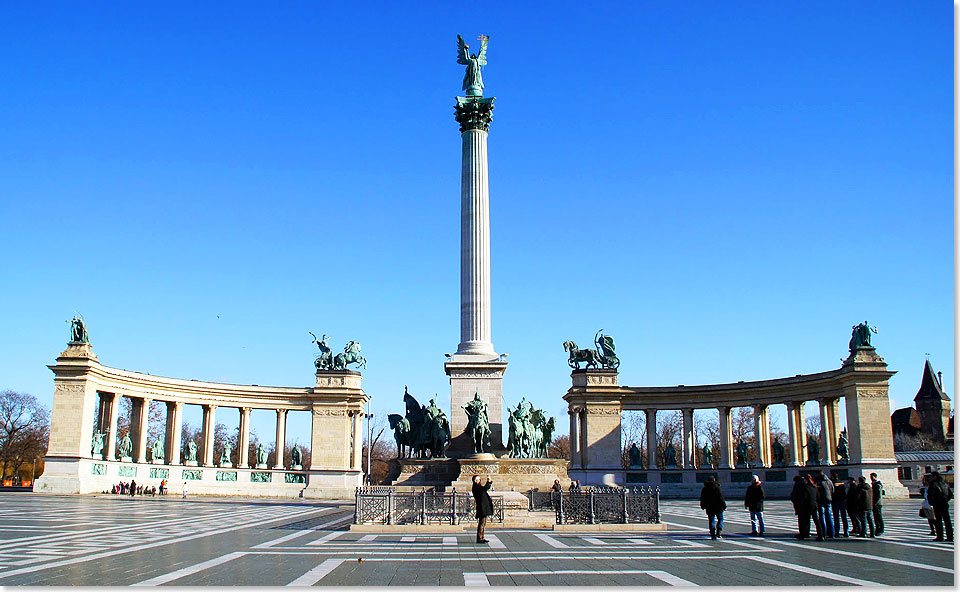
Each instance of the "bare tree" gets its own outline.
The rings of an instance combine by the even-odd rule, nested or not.
[[[49,412],[34,396],[5,389],[0,395],[0,461],[2,465],[0,475],[4,480],[8,474],[8,470],[13,470],[15,480],[20,480],[19,470],[25,461],[33,462],[37,456],[42,456],[46,451],[49,432]]]
[[[565,434],[556,436],[548,447],[548,457],[552,458],[569,459],[570,455],[570,441],[568,435]]]
[[[893,433],[893,443],[894,451],[898,452],[905,451],[933,451],[948,450],[947,446],[943,443],[935,441],[927,435],[920,432],[913,436],[905,434],[901,432]]]
[[[819,415],[812,415],[805,418],[805,428],[808,436],[818,439],[820,438],[821,426]]]
[[[671,443],[678,452],[681,448],[682,432],[682,415],[680,411],[672,411],[674,412],[658,413],[656,418],[657,428],[657,455],[659,466],[661,467],[665,466],[664,453],[667,448]],[[678,463],[682,462],[679,456],[676,459]]]
[[[392,436],[392,432],[388,432],[386,415],[382,413],[377,413],[372,420],[372,443],[370,437],[371,428],[365,425],[361,456],[364,472],[366,472],[368,455],[370,459],[370,484],[382,484],[385,480],[389,471],[389,461],[397,456],[396,446]]]
[[[147,439],[148,445],[158,439],[164,440],[166,432],[166,406],[164,402],[158,401],[151,401],[147,415],[148,422],[147,429]],[[131,431],[134,422],[133,415],[133,401],[130,397],[120,396],[117,424],[117,435],[118,441],[128,434],[133,438]]]

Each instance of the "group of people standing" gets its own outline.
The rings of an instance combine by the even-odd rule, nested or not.
[[[875,537],[884,533],[882,506],[884,488],[876,473],[871,473],[869,484],[864,476],[833,482],[822,469],[818,474],[796,475],[790,497],[798,522],[797,540],[810,538],[811,520],[815,528],[817,542],[826,538]],[[936,534],[936,541],[953,541],[952,525],[949,513],[949,500],[953,498],[951,489],[935,471],[925,482],[925,505],[920,514],[929,518],[932,535]],[[708,526],[712,539],[722,539],[726,503],[719,483],[713,476],[704,483],[700,497],[700,506],[708,516]],[[745,491],[744,506],[750,513],[752,536],[764,536],[765,530],[763,515],[764,491],[758,475],[752,475],[752,482]],[[931,508],[925,513],[927,505]]]
[[[803,540],[810,536],[810,523],[812,519],[816,532],[816,540],[854,536],[861,537],[874,537],[884,532],[882,509],[883,485],[874,472],[870,474],[870,483],[862,476],[835,483],[821,470],[816,476],[809,474],[794,477],[794,485],[790,498],[798,519],[798,539]]]
[[[134,479],[130,482],[120,482],[111,488],[110,493],[120,495],[150,495],[154,496],[158,494],[163,495],[168,494],[167,480],[162,480],[159,487],[155,486],[150,486],[138,485]]]

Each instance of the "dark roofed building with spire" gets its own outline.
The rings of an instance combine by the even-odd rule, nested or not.
[[[943,391],[941,379],[935,372],[929,360],[925,362],[920,388],[914,400],[915,406],[896,410],[891,416],[891,423],[894,434],[902,434],[913,437],[918,436],[929,442],[946,445],[952,448],[953,436],[950,399]]]

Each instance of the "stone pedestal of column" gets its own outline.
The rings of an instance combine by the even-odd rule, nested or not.
[[[303,498],[353,498],[355,488],[362,485],[363,471],[352,466],[351,436],[353,432],[353,416],[362,411],[369,398],[362,390],[360,373],[352,370],[330,371],[321,370],[316,372],[317,382],[311,395],[313,400],[312,415],[311,461],[307,471],[307,486],[303,492]]]
[[[467,432],[468,422],[463,407],[478,394],[483,401],[487,403],[487,410],[491,431],[491,453],[502,455],[505,451],[503,443],[502,378],[508,364],[490,356],[464,356],[456,355],[444,365],[445,372],[450,377],[451,393],[451,414],[450,418],[451,442],[447,450],[448,456],[458,458],[474,454],[472,439]],[[471,358],[482,358],[475,361]]]

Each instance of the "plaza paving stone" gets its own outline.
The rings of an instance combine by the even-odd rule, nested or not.
[[[522,585],[628,586],[699,585],[775,586],[830,585],[954,586],[954,546],[931,541],[925,521],[916,516],[919,500],[889,501],[884,505],[886,533],[878,539],[849,538],[818,542],[794,540],[797,524],[787,501],[767,501],[767,538],[750,537],[749,515],[731,500],[723,540],[712,541],[706,533],[706,520],[695,501],[662,500],[661,511],[667,532],[557,532],[541,530],[489,529],[490,545],[475,545],[473,533],[352,533],[346,530],[353,513],[349,502],[209,498],[89,496],[46,496],[35,494],[3,494],[0,503],[0,585],[72,585],[273,586],[280,585],[447,586]]]

